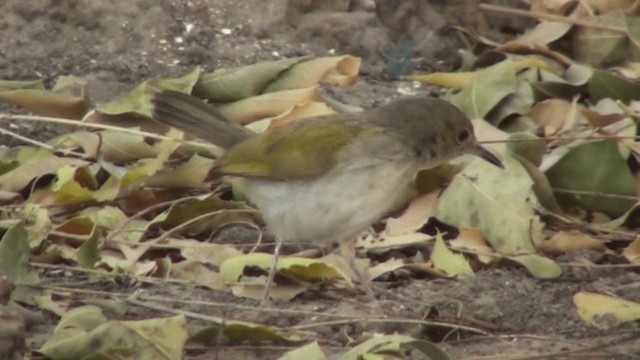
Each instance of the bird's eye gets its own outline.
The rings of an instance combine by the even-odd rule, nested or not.
[[[470,134],[469,130],[465,129],[462,129],[458,134],[458,135],[457,139],[459,143],[461,143],[465,142],[469,139],[470,135]]]

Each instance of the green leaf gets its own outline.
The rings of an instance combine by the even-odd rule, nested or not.
[[[16,225],[7,231],[0,242],[0,273],[6,275],[14,284],[35,284],[39,282],[38,273],[33,269],[29,263],[30,250],[28,242],[28,236],[27,232],[22,225]]]
[[[629,41],[625,32],[616,31],[591,27],[582,26],[574,29],[573,36],[571,43],[573,57],[577,62],[586,63],[598,67],[604,67],[615,64],[628,58],[629,52]],[[590,17],[590,21],[605,25],[610,25],[620,27],[625,25],[625,13],[623,9],[618,9],[599,16]]]
[[[567,22],[561,22],[545,21],[539,23],[532,28],[525,30],[524,34],[517,39],[518,42],[529,44],[548,44],[562,38],[573,26]]]
[[[222,69],[211,73],[207,73],[202,75],[193,89],[193,95],[216,102],[228,102],[240,100],[262,94],[269,84],[278,78],[281,74],[292,66],[300,62],[305,61],[311,58],[310,56],[263,62],[231,69]]]
[[[111,115],[118,115],[132,113],[148,117],[152,117],[151,108],[151,98],[155,93],[161,89],[165,89],[189,93],[197,81],[201,71],[199,67],[189,73],[179,78],[170,78],[162,79],[154,78],[146,80],[132,89],[122,94],[112,101],[97,106],[96,110],[104,114]]]
[[[82,267],[92,269],[94,268],[96,263],[101,259],[101,253],[99,247],[99,233],[98,229],[94,226],[93,230],[90,237],[82,243],[78,250],[77,256],[78,262]]]
[[[0,80],[0,91],[5,91],[23,89],[44,90],[44,85],[41,80],[27,81],[4,80]]]
[[[311,286],[311,282],[340,279],[352,287],[351,279],[348,274],[329,261],[323,261],[323,259],[312,259],[296,257],[282,257],[278,259],[277,270],[296,280],[293,284],[285,284],[281,286],[275,283],[271,284],[270,295],[273,299],[287,300],[291,299]],[[274,260],[273,255],[264,253],[253,253],[227,259],[220,266],[220,279],[231,286],[234,295],[256,299],[260,299],[266,282],[266,276],[253,276],[245,275],[244,267],[256,267],[269,272]]]
[[[108,320],[97,306],[84,306],[70,311],[63,317],[51,336],[38,351],[51,359],[96,359],[131,358],[134,354],[136,359],[161,359],[174,360],[182,359],[183,348],[187,339],[186,318],[182,315],[167,318],[151,319],[136,321],[126,321]]]
[[[431,258],[433,260],[434,266],[437,269],[444,272],[447,276],[468,275],[473,275],[473,270],[465,258],[464,255],[455,253],[448,248],[444,242],[442,236],[439,232],[435,239],[436,239]]]
[[[607,71],[595,69],[591,78],[588,83],[589,92],[593,100],[599,100],[607,98],[612,98],[623,102],[628,103],[634,100],[640,100],[640,84],[635,83],[613,74]]]
[[[586,85],[591,78],[593,73],[593,68],[584,65],[576,64],[572,64],[561,77],[555,75],[541,70],[539,74],[541,81],[532,81],[531,85],[534,91],[536,101],[541,101],[550,98],[561,98],[569,101],[575,96],[583,92]]]
[[[562,274],[562,270],[559,264],[552,260],[536,254],[528,254],[526,255],[522,255],[510,257],[510,259],[519,263],[525,267],[531,274],[538,278],[545,279],[556,278]]]
[[[569,194],[556,191],[556,196],[559,202],[563,207],[578,206],[588,211],[595,211],[602,212],[612,217],[617,217],[622,215],[634,205],[635,200],[606,197],[607,194],[635,197],[635,179],[627,165],[625,158],[621,155],[616,141],[612,139],[583,143],[573,148],[549,169],[545,173],[553,189],[592,193],[594,195],[576,194]]]
[[[496,110],[491,112],[487,117],[486,120],[490,123],[497,126],[508,117],[514,114],[526,114],[530,109],[534,103],[534,92],[531,86],[530,78],[534,77],[537,71],[534,69],[528,69],[518,75],[515,88],[513,93],[509,94]]]
[[[453,181],[440,198],[436,212],[436,217],[442,221],[457,227],[471,227],[478,228],[487,239],[490,244],[501,254],[510,255],[535,253],[535,245],[541,242],[543,225],[538,215],[535,214],[532,204],[536,205],[536,199],[532,189],[533,182],[528,173],[518,161],[505,154],[501,158],[506,167],[503,171],[479,159],[473,160]]]
[[[261,223],[260,214],[254,209],[250,207],[243,202],[222,200],[214,194],[206,197],[193,197],[182,199],[174,203],[168,211],[163,225],[167,227],[174,227],[189,221],[194,218],[211,212],[211,216],[189,225],[187,229],[191,233],[198,233],[214,231],[227,224],[237,222],[244,222]]]
[[[376,336],[353,348],[338,358],[338,360],[349,360],[372,359],[380,358],[385,359],[395,356],[402,358],[405,353],[403,347],[408,346],[413,347],[419,351],[429,359],[434,360],[447,360],[451,359],[447,353],[435,344],[431,342],[423,340],[419,340],[405,335],[386,335],[382,336]]]
[[[253,341],[260,342],[268,342],[290,344],[295,344],[307,340],[309,336],[307,333],[285,330],[276,327],[244,321],[237,321],[224,319],[220,319],[220,323],[208,326],[202,327],[192,333],[189,338],[189,343],[200,343],[209,344],[218,340],[221,334],[233,342]]]
[[[284,354],[279,360],[325,360],[326,356],[316,341],[313,342],[296,349],[290,351]]]
[[[472,82],[457,94],[450,96],[449,100],[471,118],[483,118],[503,99],[508,95],[513,93],[516,89],[516,83],[515,68],[511,60],[507,59],[499,63],[483,69],[476,72],[476,76]]]

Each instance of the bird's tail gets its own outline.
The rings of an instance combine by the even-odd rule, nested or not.
[[[152,102],[152,110],[153,118],[160,122],[177,128],[191,135],[207,141],[226,149],[243,140],[255,134],[254,133],[229,119],[213,106],[191,95],[169,90],[164,90],[154,95]]]

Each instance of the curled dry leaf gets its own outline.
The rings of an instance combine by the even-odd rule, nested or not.
[[[546,253],[553,254],[560,254],[571,250],[590,249],[602,252],[609,252],[603,241],[593,237],[578,230],[570,230],[568,231],[561,231],[553,235],[550,239],[546,240],[539,245],[538,249]]]
[[[622,252],[622,255],[631,263],[640,265],[640,236],[636,236],[635,240],[630,243]]]
[[[309,101],[300,104],[296,104],[290,109],[275,117],[268,119],[269,124],[268,129],[279,127],[298,120],[310,117],[333,114],[336,112],[329,106],[325,102]]]
[[[479,229],[473,228],[464,227],[460,228],[458,237],[449,241],[450,247],[455,250],[469,250],[476,254],[476,255],[481,262],[487,264],[493,261],[498,256],[492,248],[487,243]]]
[[[319,83],[323,83],[341,86],[351,86],[355,81],[359,71],[361,62],[360,58],[349,56],[337,56],[333,57],[324,57],[311,59],[297,63],[276,80],[271,83],[264,91],[268,92],[309,87]]]
[[[438,196],[438,192],[433,192],[422,195],[411,201],[407,208],[402,215],[396,218],[388,218],[384,234],[385,237],[390,237],[412,233],[413,233],[422,227],[430,217],[435,214],[435,209]]]
[[[278,91],[240,100],[220,106],[219,109],[225,116],[243,125],[245,125],[264,118],[277,116],[289,111],[297,104],[308,102],[320,101],[321,99],[317,86],[311,86],[311,87],[299,89]]]
[[[576,123],[580,114],[578,110],[582,107],[577,104],[577,98],[576,98],[571,102],[559,99],[550,99],[536,103],[533,108],[529,111],[528,116],[533,119],[537,123],[543,127],[547,136],[553,135],[564,132],[573,127]]]
[[[617,72],[627,79],[636,80],[640,78],[640,62],[629,62],[623,66],[615,67],[610,70]]]

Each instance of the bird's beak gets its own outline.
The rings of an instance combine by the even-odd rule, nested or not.
[[[504,166],[501,160],[495,155],[485,148],[479,144],[476,144],[471,152],[475,155],[500,168],[504,169]]]

